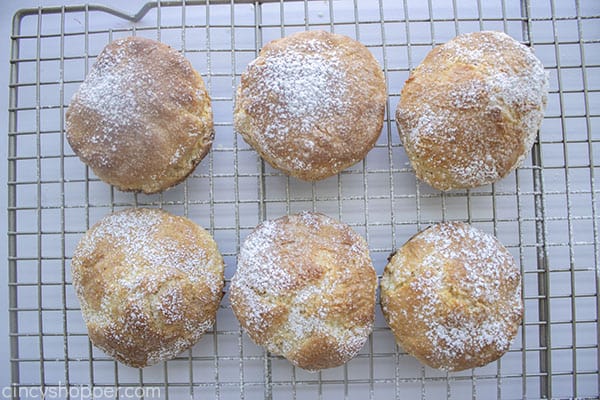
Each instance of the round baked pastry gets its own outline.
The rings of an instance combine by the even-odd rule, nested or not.
[[[509,252],[492,236],[465,223],[451,222],[432,226],[414,236],[393,255],[385,269],[381,282],[381,304],[384,315],[399,345],[406,351],[430,367],[451,371],[458,371],[485,365],[499,358],[508,350],[522,320],[521,278],[519,270]]]
[[[237,91],[234,115],[234,125],[237,132],[271,165],[287,174],[306,181],[315,181],[334,175],[363,159],[376,142],[382,128],[386,99],[385,80],[380,65],[364,45],[346,36],[320,31],[309,31],[294,34],[288,37],[272,41],[263,47],[258,58],[249,64],[242,76]]]
[[[99,178],[123,191],[141,191],[147,193],[156,193],[175,185],[186,178],[210,149],[214,136],[211,104],[201,76],[193,69],[189,61],[171,47],[153,40],[140,37],[129,37],[109,43],[98,56],[88,75],[72,99],[66,114],[66,137],[73,150],[93,171]]]
[[[120,362],[133,367],[144,367],[172,358],[195,344],[214,323],[224,284],[223,270],[225,265],[216,244],[209,233],[186,218],[172,215],[159,209],[132,208],[111,214],[103,218],[84,235],[75,251],[71,262],[73,282],[92,343]]]
[[[243,328],[253,341],[275,354],[282,355],[295,365],[307,370],[316,370],[339,366],[351,359],[359,352],[371,332],[374,319],[375,295],[377,279],[370,257],[366,241],[347,225],[319,213],[305,212],[263,222],[246,239],[240,249],[237,270],[232,280],[230,293],[232,308]]]
[[[418,178],[440,190],[471,188],[495,182],[504,177],[518,167],[532,146],[541,123],[547,100],[548,80],[542,64],[528,48],[501,32],[477,32],[459,36],[440,46],[435,47],[412,73],[404,86],[396,112],[396,118],[401,140]]]

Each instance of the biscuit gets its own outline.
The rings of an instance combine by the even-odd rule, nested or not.
[[[381,279],[381,302],[383,313],[399,345],[406,351],[428,366],[449,371],[457,371],[482,366],[498,359],[508,350],[522,320],[523,305],[521,297],[521,274],[512,256],[494,237],[462,222],[449,222],[435,225],[415,235],[392,256]]]
[[[103,218],[84,235],[75,251],[71,262],[73,282],[92,343],[117,360],[132,367],[143,367],[170,359],[192,346],[213,326],[217,310],[223,294],[224,279],[223,275],[224,263],[216,244],[209,233],[186,218],[172,215],[159,209],[131,208],[111,214]]]
[[[146,193],[160,192],[183,181],[206,155],[211,147],[214,136],[211,102],[201,77],[181,54],[168,46],[150,39],[139,37],[129,37],[109,43],[98,56],[88,75],[72,99],[66,114],[66,137],[75,154],[102,180],[124,191],[140,191]]]
[[[363,159],[376,142],[382,129],[386,98],[385,80],[380,65],[364,45],[346,36],[320,31],[307,31],[272,41],[263,47],[258,58],[251,62],[243,74],[237,90],[234,114],[234,127],[267,163],[287,174],[305,181],[320,180],[336,174]]]
[[[459,36],[442,45],[435,47],[411,74],[401,93],[401,98],[396,111],[396,119],[401,141],[418,178],[439,190],[466,189],[496,182],[517,168],[531,149],[542,121],[547,100],[548,78],[541,63],[528,48],[502,32],[477,32]]]
[[[232,280],[230,293],[232,308],[242,327],[254,342],[275,354],[285,356],[292,364],[307,370],[317,370],[339,366],[354,357],[365,343],[371,331],[374,320],[375,295],[377,282],[366,241],[348,226],[322,214],[306,212],[263,222],[246,239],[240,249],[237,270]]]

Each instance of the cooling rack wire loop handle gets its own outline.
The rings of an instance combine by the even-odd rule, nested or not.
[[[91,4],[78,6],[56,7],[32,8],[19,10],[14,17],[14,21],[20,20],[23,15],[37,14],[40,11],[45,14],[50,14],[66,12],[88,11],[97,11],[104,12],[134,23],[138,22],[143,19],[146,14],[151,10],[159,6],[164,7],[188,6],[198,5],[221,4],[230,4],[232,1],[224,0],[190,0],[188,1],[169,1],[147,2],[136,14],[129,14],[123,11],[102,5]],[[233,2],[239,4],[266,3],[278,2],[280,0],[236,0]],[[295,2],[300,0],[291,0]]]

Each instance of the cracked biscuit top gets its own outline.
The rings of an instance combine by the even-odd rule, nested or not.
[[[492,236],[462,222],[450,222],[432,226],[414,236],[393,255],[385,269],[381,281],[381,302],[383,313],[399,344],[404,350],[428,366],[450,371],[457,371],[482,366],[499,358],[508,350],[521,322],[523,309],[521,294],[521,278],[520,271],[510,253]]]
[[[120,362],[133,367],[144,367],[170,359],[194,345],[214,324],[218,307],[223,295],[223,259],[211,235],[187,218],[176,216],[162,210],[146,208],[129,208],[104,217],[83,236],[74,252],[71,263],[74,288],[80,302],[82,314],[92,343]]]
[[[396,119],[401,141],[418,178],[439,190],[466,189],[496,182],[517,168],[531,149],[542,121],[548,93],[548,77],[541,62],[531,50],[504,33],[500,32],[484,31],[461,35],[431,50],[420,65],[414,69],[403,87],[396,113]]]
[[[347,225],[319,213],[304,212],[263,222],[246,239],[240,249],[237,269],[231,283],[230,295],[232,308],[241,325],[253,341],[275,354],[284,356],[293,364],[307,370],[316,370],[339,366],[353,358],[363,346],[372,330],[377,280],[366,241]]]

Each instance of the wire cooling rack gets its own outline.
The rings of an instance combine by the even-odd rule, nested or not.
[[[31,389],[53,389],[61,397],[83,398],[92,388],[96,398],[112,397],[102,389],[119,388],[121,399],[134,392],[147,398],[356,398],[439,399],[488,398],[599,397],[599,295],[598,184],[600,141],[600,4],[594,0],[488,0],[228,2],[189,1],[148,3],[135,17],[94,5],[20,10],[14,17],[11,60],[8,147],[8,220],[11,371],[14,397],[35,397]],[[482,368],[450,374],[424,367],[397,347],[378,306],[374,332],[358,356],[343,367],[310,374],[257,347],[241,331],[225,295],[215,327],[194,348],[165,363],[139,370],[120,365],[90,345],[71,283],[70,257],[82,233],[110,211],[134,205],[161,207],[194,220],[214,234],[226,261],[227,287],[235,269],[237,249],[251,229],[262,220],[305,209],[320,211],[345,221],[367,238],[379,276],[390,253],[416,232],[437,221],[464,220],[498,236],[522,266],[525,319],[509,352],[500,360]],[[417,181],[400,144],[393,116],[404,81],[432,47],[461,33],[487,29],[500,30],[533,47],[550,75],[551,88],[546,116],[531,155],[521,168],[499,183],[468,191],[441,193]],[[233,96],[242,71],[267,41],[304,29],[323,29],[352,36],[369,47],[384,69],[389,93],[385,123],[379,142],[364,161],[325,181],[305,184],[271,169],[232,131]],[[149,196],[118,192],[97,179],[73,154],[64,137],[64,115],[70,99],[101,49],[113,39],[134,34],[157,39],[183,52],[206,81],[213,103],[216,131],[214,148],[187,181],[163,194]]]

